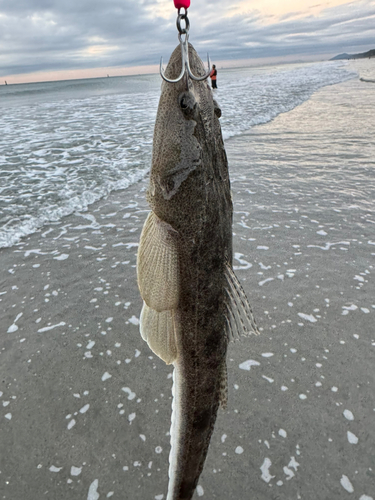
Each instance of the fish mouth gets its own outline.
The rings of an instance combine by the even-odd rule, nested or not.
[[[172,53],[165,71],[165,75],[168,79],[172,80],[177,79],[181,72],[182,62],[182,57],[181,46],[179,43]],[[205,76],[206,72],[204,65],[198,54],[191,43],[189,41],[188,46],[189,64],[191,72],[199,78]],[[183,78],[177,83],[172,83],[172,85],[186,85],[190,86],[192,82],[186,73]],[[198,82],[201,83],[207,83],[203,82]],[[170,82],[166,82],[167,84]]]

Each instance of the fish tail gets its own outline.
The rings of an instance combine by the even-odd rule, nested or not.
[[[217,390],[212,390],[212,398],[208,397],[203,402],[193,396],[194,390],[188,381],[183,368],[183,364],[176,361],[174,365],[172,395],[173,395],[170,437],[171,448],[169,458],[169,479],[167,500],[190,500],[194,494],[206,457],[216,418],[219,402],[219,382]],[[210,378],[212,383],[213,373]]]

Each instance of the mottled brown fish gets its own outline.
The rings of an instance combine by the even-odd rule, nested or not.
[[[155,354],[167,363],[174,365],[169,483],[167,500],[188,500],[192,498],[203,468],[220,403],[225,407],[227,398],[227,380],[226,357],[228,341],[244,333],[257,330],[244,292],[232,270],[232,205],[228,167],[219,121],[221,112],[206,81],[194,81],[184,78],[178,83],[163,82],[154,133],[153,152],[148,199],[152,211],[144,224],[139,247],[137,267],[139,289],[144,302],[140,323],[141,335]],[[177,78],[181,68],[181,51],[179,45],[171,57],[165,73],[168,78]],[[195,75],[205,75],[204,67],[193,47],[189,45],[190,66]]]

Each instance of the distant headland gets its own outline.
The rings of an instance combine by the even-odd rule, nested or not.
[[[346,53],[340,54],[330,59],[330,60],[349,59],[353,59],[368,58],[375,57],[375,49],[373,49],[366,52],[357,54],[348,54]]]

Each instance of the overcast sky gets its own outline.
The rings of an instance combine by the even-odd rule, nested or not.
[[[70,78],[86,76],[105,76],[108,71],[112,74],[124,74],[130,72],[124,68],[135,67],[134,72],[151,71],[143,66],[158,64],[161,55],[167,60],[173,49],[178,43],[175,23],[176,13],[172,0],[0,0],[0,78],[15,82]],[[190,27],[190,40],[203,58],[208,51],[213,62],[253,58],[278,57],[324,54],[334,55],[343,52],[355,53],[375,48],[375,0],[334,0],[328,1],[306,0],[192,0],[189,11]]]

